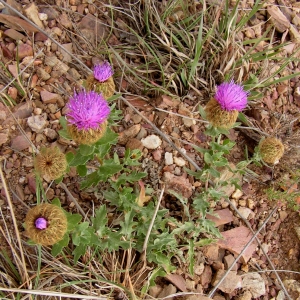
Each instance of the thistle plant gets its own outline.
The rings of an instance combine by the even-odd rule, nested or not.
[[[110,64],[106,61],[103,61],[105,62],[95,65],[93,73],[89,76],[88,77],[86,81],[86,87],[88,90],[92,90],[98,93],[102,93],[103,97],[106,99],[110,98],[114,93],[115,91],[115,86],[114,82],[113,77],[112,77],[114,73],[112,68]]]
[[[84,144],[89,145],[93,144],[101,138],[104,134],[106,130],[107,124],[107,120],[110,110],[106,100],[99,94],[93,91],[87,91],[83,90],[78,93],[75,92],[73,96],[67,105],[68,112],[67,113],[67,120],[68,124],[67,129],[70,136],[73,140],[80,144]]]
[[[248,93],[244,90],[242,86],[234,83],[232,79],[232,81],[223,83],[218,87],[215,96],[208,103],[205,110],[207,119],[212,126],[219,128],[228,129],[232,127],[236,121],[238,116],[239,111],[243,110],[247,105],[247,97]]]

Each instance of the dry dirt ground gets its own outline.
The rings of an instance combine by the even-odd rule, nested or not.
[[[58,133],[60,129],[59,118],[65,114],[65,105],[74,89],[79,87],[89,72],[74,59],[74,55],[91,69],[95,62],[107,59],[104,49],[96,49],[97,41],[108,29],[108,1],[91,1],[71,0],[67,2],[58,1],[35,2],[39,19],[34,21],[58,42],[71,52],[73,56],[61,50],[59,46],[48,37],[20,19],[16,14],[4,8],[0,14],[0,55],[1,59],[0,84],[2,102],[0,106],[0,148],[3,172],[11,195],[21,237],[28,253],[35,253],[31,246],[26,246],[26,237],[22,226],[27,210],[36,203],[36,186],[33,165],[33,149],[57,144],[65,153],[76,148],[76,144],[60,137]],[[288,153],[274,169],[253,167],[257,177],[244,176],[242,180],[242,191],[228,190],[231,201],[249,223],[255,232],[276,206],[277,209],[258,236],[261,243],[282,280],[296,280],[293,288],[288,289],[292,300],[300,296],[300,291],[296,284],[300,279],[300,256],[299,213],[288,208],[285,199],[269,200],[265,191],[269,186],[283,192],[292,186],[291,194],[298,191],[298,185],[291,179],[298,166],[297,135],[299,129],[300,83],[297,77],[267,89],[263,101],[252,104],[245,113],[257,129],[270,134],[276,134],[285,144]],[[142,162],[143,170],[149,173],[146,182],[158,190],[165,171],[174,174],[182,181],[178,192],[195,191],[200,184],[185,173],[181,159],[168,163],[165,157],[166,151],[178,159],[178,154],[165,140],[157,150],[146,149],[139,140],[153,133],[158,135],[144,118],[148,119],[167,135],[172,137],[178,147],[184,148],[191,158],[201,165],[202,159],[186,141],[207,148],[207,138],[204,134],[204,124],[190,121],[170,112],[201,118],[197,112],[197,105],[205,106],[206,100],[200,98],[192,91],[179,102],[166,95],[142,96],[136,93],[130,94],[131,87],[121,74],[119,63],[112,57],[115,73],[114,79],[118,90],[141,114],[135,112],[122,101],[117,102],[124,116],[116,130],[121,134],[128,133],[125,140],[121,140],[114,150],[121,154],[128,147],[141,149],[143,153]],[[149,291],[155,300],[176,292],[202,292],[206,294],[212,289],[217,272],[228,269],[229,261],[239,253],[234,251],[234,244],[225,246],[214,245],[198,250],[198,270],[195,276],[188,275],[186,266],[180,266],[176,272],[176,276],[157,280],[157,286]],[[240,275],[255,271],[261,276],[257,280],[265,286],[265,293],[256,297],[250,288],[234,288],[226,287],[218,290],[212,299],[282,299],[282,287],[260,247],[255,246],[248,261],[239,261],[234,270]],[[78,176],[73,168],[62,180],[86,213],[100,202],[94,190],[80,191]],[[259,137],[254,131],[230,130],[230,138],[237,143],[230,157],[231,162],[237,162],[244,157],[244,151],[246,144],[251,155]],[[0,251],[4,250],[12,257],[10,242],[4,232],[8,231],[14,236],[10,213],[2,182],[0,206],[2,214]],[[223,212],[224,222],[218,228],[223,232],[246,226],[243,219],[224,201],[214,205],[216,212]],[[64,208],[71,212],[77,212],[73,202],[62,188],[54,183],[42,181],[48,201],[59,196]],[[19,287],[2,255],[0,287],[13,288]],[[109,46],[119,45],[125,41],[119,31],[123,23],[116,14],[118,27],[110,33],[107,42]],[[172,197],[166,195],[161,204],[179,214],[180,207]],[[11,5],[24,14],[24,6],[28,7],[30,1],[8,1]],[[299,71],[299,65],[291,64],[295,72]],[[199,299],[185,296],[172,299]],[[32,260],[27,268],[35,270]],[[266,21],[269,16],[256,16]],[[96,23],[96,16],[104,23]],[[292,8],[294,1],[285,5]],[[185,160],[183,165],[193,167]],[[18,71],[16,56],[20,62]],[[22,76],[16,75],[22,69]],[[14,84],[9,82],[16,77]],[[280,39],[283,34],[276,33]],[[68,292],[74,293],[71,287]],[[116,293],[115,299],[120,299]],[[287,35],[286,40],[292,39]]]

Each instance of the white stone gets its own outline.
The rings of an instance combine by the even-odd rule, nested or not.
[[[254,298],[257,298],[263,295],[265,295],[266,292],[264,279],[262,278],[260,274],[256,273],[246,273],[242,278],[242,288],[245,290],[249,290]]]
[[[38,15],[40,20],[42,21],[46,21],[48,19],[48,15],[44,13],[39,13]]]
[[[232,198],[237,200],[238,199],[243,195],[243,192],[241,190],[237,189],[236,190],[232,195]]]
[[[185,165],[186,163],[184,159],[180,157],[174,157],[174,161],[177,166],[181,167]]]
[[[248,217],[249,217],[251,213],[253,213],[249,208],[245,207],[240,207],[238,210],[239,212],[242,216],[243,217],[246,219],[248,219]]]
[[[32,131],[39,133],[41,133],[45,127],[47,123],[47,122],[44,118],[44,117],[40,115],[35,115],[37,116],[32,116],[27,119],[27,123],[29,127],[30,127]]]
[[[159,147],[161,145],[162,141],[158,136],[154,135],[150,135],[145,138],[141,140],[142,143],[145,148],[150,149],[155,149]]]
[[[173,163],[173,154],[169,152],[165,152],[165,165],[172,165]]]

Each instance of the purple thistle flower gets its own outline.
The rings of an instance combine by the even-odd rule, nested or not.
[[[113,74],[114,73],[112,68],[110,64],[106,61],[105,60],[102,64],[98,64],[94,66],[94,72],[93,70],[94,76],[99,82],[104,82],[110,78]]]
[[[70,98],[69,102],[67,105],[68,112],[66,113],[68,122],[76,126],[78,130],[97,129],[101,124],[105,122],[110,112],[110,110],[107,102],[102,95],[97,93],[93,91],[87,91],[83,90],[78,93],[78,95],[75,91],[73,98]]]
[[[47,227],[47,220],[45,218],[41,217],[40,217],[36,219],[35,222],[35,227],[38,229],[46,229]]]
[[[248,92],[245,91],[241,85],[235,84],[233,80],[229,81],[231,82],[225,82],[221,84],[221,85],[217,87],[217,91],[214,98],[218,101],[220,105],[223,110],[230,111],[234,110],[241,111],[247,106],[247,100]]]

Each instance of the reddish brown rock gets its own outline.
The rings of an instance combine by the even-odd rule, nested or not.
[[[208,214],[206,217],[208,219],[214,221],[216,227],[217,226],[223,225],[229,223],[233,221],[233,216],[231,211],[227,208],[225,209],[220,210],[213,212],[218,216],[213,216]]]
[[[228,250],[233,253],[237,255],[239,255],[249,241],[252,237],[253,236],[251,232],[247,227],[241,226],[221,233],[223,237],[223,239],[219,239],[219,241],[217,242],[220,247]],[[254,240],[252,244],[250,244],[243,254],[242,258],[245,264],[252,256],[252,254],[257,246],[257,242]]]
[[[32,106],[30,102],[26,102],[28,103],[22,103],[22,104],[15,107],[16,111],[12,114],[14,115],[16,119],[24,119],[30,117],[32,113]]]
[[[131,138],[135,137],[138,133],[140,131],[141,125],[139,124],[135,125],[134,125],[120,133],[119,134],[118,141],[121,145],[125,145],[128,141]]]
[[[10,29],[12,28],[5,30],[4,33],[5,36],[9,37],[14,40],[23,40],[21,39],[25,38],[25,36],[19,32],[14,29]]]
[[[41,91],[40,96],[41,94],[41,98],[43,102],[43,103],[47,104],[52,103],[56,103],[61,97],[61,96],[55,93],[53,93],[46,91]]]
[[[78,28],[81,29],[86,29],[91,30],[96,33],[97,33],[97,38],[100,39],[104,38],[107,34],[106,32],[106,28],[96,17],[91,14],[87,14],[87,15],[83,17],[81,21],[78,25]],[[95,35],[94,36],[95,38]]]
[[[241,276],[235,274],[237,273],[233,271],[230,271],[226,276],[225,278],[219,286],[218,288],[225,293],[231,293],[236,289],[241,287],[242,285],[242,281]],[[218,270],[212,282],[212,286],[216,286],[226,272],[225,270]]]
[[[219,259],[219,246],[216,244],[212,244],[207,246],[203,248],[203,255],[204,253],[205,257],[211,261],[218,261]]]
[[[28,187],[31,192],[35,194],[36,192],[36,181],[35,176],[34,176],[31,174],[30,173],[27,177],[28,183]]]
[[[11,148],[12,148],[18,151],[22,151],[26,149],[31,145],[30,141],[31,135],[30,133],[27,133],[27,139],[24,135],[20,135],[13,138],[11,142]]]
[[[163,176],[163,180],[165,181],[166,187],[166,192],[170,191],[168,190],[173,190],[177,193],[181,195],[186,198],[188,198],[192,195],[193,191],[193,187],[189,180],[183,176],[177,176],[169,172],[165,172]]]
[[[14,51],[15,55],[17,55],[19,59],[23,59],[25,57],[29,56],[33,56],[33,50],[32,46],[31,46],[27,44],[19,44],[15,50]]]
[[[7,142],[8,138],[8,134],[6,133],[0,133],[0,145],[2,145]]]
[[[206,265],[203,272],[200,277],[200,282],[203,287],[203,288],[207,288],[208,286],[211,282],[212,276],[212,270],[210,266],[208,265]]]

